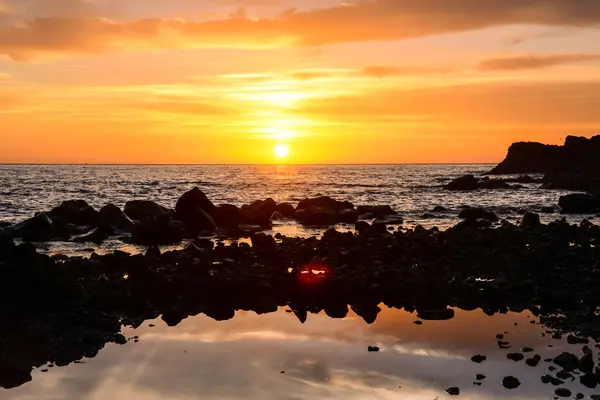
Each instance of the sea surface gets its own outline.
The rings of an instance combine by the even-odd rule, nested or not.
[[[215,204],[233,204],[239,206],[260,199],[272,198],[278,202],[298,203],[301,199],[324,195],[352,202],[356,205],[390,205],[405,218],[405,227],[417,226],[447,228],[459,222],[458,215],[461,206],[482,206],[493,210],[501,217],[515,222],[527,211],[539,211],[541,207],[555,205],[564,191],[539,189],[539,184],[525,185],[526,189],[512,190],[482,190],[474,192],[447,192],[442,187],[451,180],[465,174],[481,175],[490,170],[494,165],[470,165],[191,165],[100,166],[93,165],[0,165],[0,223],[16,223],[33,216],[35,212],[47,211],[68,199],[84,199],[97,209],[110,202],[122,208],[128,200],[149,199],[172,209],[183,193],[198,185]],[[273,231],[295,236],[319,235],[320,231],[304,228],[291,221],[276,222]],[[73,254],[91,250],[90,246],[70,243],[53,243],[42,246],[43,250]],[[124,247],[121,242],[109,241],[95,250],[101,253]],[[559,218],[560,214],[544,214],[542,218],[545,223]],[[429,213],[436,206],[446,207],[449,211],[445,213]],[[144,250],[133,246],[125,246],[125,250],[135,252]],[[573,216],[573,222],[581,221],[584,216]]]
[[[138,329],[122,328],[127,338],[139,337],[124,345],[108,344],[96,357],[61,368],[49,364],[33,371],[33,381],[12,390],[0,389],[0,399],[180,400],[195,399],[264,399],[268,400],[381,399],[433,400],[447,398],[446,388],[459,387],[460,399],[491,400],[509,399],[532,400],[553,398],[556,387],[540,382],[552,366],[543,360],[537,368],[507,359],[506,354],[529,346],[545,360],[566,351],[579,355],[583,347],[552,338],[534,316],[527,312],[487,315],[481,310],[457,312],[450,321],[425,321],[418,326],[416,314],[383,306],[374,324],[369,324],[350,309],[346,318],[334,319],[324,313],[310,314],[303,324],[286,307],[265,316],[239,310],[232,320],[218,322],[202,314],[187,318],[171,329],[160,319],[145,322]],[[13,224],[70,199],[84,199],[97,208],[111,202],[121,207],[130,199],[150,199],[171,208],[182,193],[198,185],[215,203],[244,204],[269,197],[279,202],[296,203],[304,198],[325,195],[357,204],[389,204],[406,218],[405,227],[420,225],[446,228],[458,222],[458,213],[463,205],[490,207],[502,217],[517,223],[524,211],[538,211],[543,206],[556,205],[559,197],[567,192],[543,190],[532,184],[521,190],[486,190],[464,193],[442,191],[443,184],[460,175],[486,173],[493,165],[227,166],[0,166],[0,221]],[[55,243],[41,245],[40,250],[88,256],[94,251],[101,253],[118,248],[133,252],[145,250],[111,239],[99,248],[89,244]],[[272,230],[299,236],[319,235],[319,231],[303,228],[290,221],[277,222]],[[568,380],[562,386],[587,397],[600,391],[583,387],[576,376],[574,381]],[[522,385],[513,391],[503,388],[501,381],[505,376],[517,377]],[[513,348],[505,351],[497,347],[497,335],[502,333]],[[423,216],[439,205],[450,209],[447,213]],[[488,359],[480,365],[470,360],[473,355],[485,355]],[[560,218],[561,214],[543,214],[544,222]],[[368,346],[380,346],[380,352],[367,352]],[[598,359],[595,341],[589,344]],[[485,380],[476,381],[476,374],[485,374]],[[571,216],[575,223],[585,216]]]

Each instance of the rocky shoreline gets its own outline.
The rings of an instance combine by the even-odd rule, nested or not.
[[[146,254],[132,255],[121,252],[88,258],[42,255],[29,243],[15,244],[8,234],[0,234],[0,386],[8,388],[30,381],[32,369],[49,363],[61,366],[95,355],[107,342],[126,343],[127,339],[120,333],[122,325],[139,326],[143,321],[160,317],[172,326],[191,315],[203,313],[217,320],[232,319],[236,310],[251,310],[260,314],[273,312],[283,306],[289,307],[302,322],[309,313],[323,311],[332,318],[344,318],[350,308],[370,324],[376,320],[380,304],[416,312],[422,320],[440,320],[453,318],[455,308],[470,310],[481,308],[489,314],[530,309],[541,322],[559,334],[569,333],[600,340],[600,324],[596,315],[600,302],[600,228],[585,220],[578,226],[559,221],[544,226],[536,214],[527,214],[519,226],[504,221],[492,228],[495,215],[487,210],[472,209],[462,216],[466,219],[451,229],[391,229],[383,222],[371,224],[359,220],[355,233],[342,233],[330,228],[321,238],[301,239],[253,233],[250,244],[215,245],[212,241],[199,238],[183,250],[161,253],[157,246],[150,246]],[[600,383],[600,368],[584,371],[586,382]],[[369,209],[383,214],[389,209]]]

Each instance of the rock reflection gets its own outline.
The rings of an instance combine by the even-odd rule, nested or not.
[[[139,336],[141,342],[119,346],[111,343],[94,358],[62,368],[49,368],[48,372],[35,371],[33,382],[13,390],[0,392],[0,398],[23,399],[43,397],[57,399],[131,399],[135,400],[174,399],[223,399],[246,398],[275,399],[434,399],[451,386],[460,386],[462,399],[538,399],[551,394],[554,388],[544,386],[539,380],[548,364],[533,368],[507,360],[506,351],[496,348],[496,335],[505,332],[505,340],[513,342],[519,347],[530,346],[544,358],[563,350],[573,351],[579,347],[541,336],[545,328],[529,323],[534,318],[528,313],[487,316],[480,311],[458,311],[450,321],[427,321],[421,326],[413,324],[416,314],[388,308],[382,305],[376,323],[368,325],[352,310],[345,319],[332,319],[324,312],[308,315],[305,324],[300,324],[294,315],[283,310],[259,316],[253,312],[238,311],[233,319],[221,323],[202,315],[186,319],[171,329],[162,320],[148,321],[136,329],[126,327],[124,334],[129,337]],[[509,375],[517,376],[523,384],[517,391],[509,392],[501,386],[502,378]],[[567,385],[571,391],[589,394],[590,390],[574,383]],[[489,357],[483,364],[476,364],[469,359],[476,353]],[[480,388],[472,384],[477,374],[484,374],[488,377]],[[378,345],[382,351],[375,353],[367,352],[368,345]]]

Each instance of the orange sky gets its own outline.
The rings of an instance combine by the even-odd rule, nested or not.
[[[510,143],[525,139],[559,144],[568,133],[589,136],[600,131],[600,3],[596,0],[558,0],[538,2],[527,0],[363,0],[169,0],[0,0],[0,163],[280,163],[273,153],[274,146],[284,143],[292,149],[286,163],[364,163],[497,162],[503,158]]]

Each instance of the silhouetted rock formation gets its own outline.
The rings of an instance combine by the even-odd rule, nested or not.
[[[519,185],[508,185],[508,180],[498,179],[490,179],[486,177],[482,179],[478,179],[473,175],[466,175],[461,177],[460,177],[453,180],[444,187],[445,190],[460,191],[472,191],[482,189],[518,189],[523,187]],[[522,180],[527,180],[524,178],[522,179],[515,179],[511,182],[518,182]],[[530,182],[522,182],[526,184]]]
[[[540,173],[546,174],[544,181],[544,186],[551,189],[583,190],[596,190],[600,188],[600,135],[588,139],[583,137],[567,136],[564,146],[548,145],[530,142],[519,142],[510,146],[506,159],[492,170],[490,174],[507,174]]]

